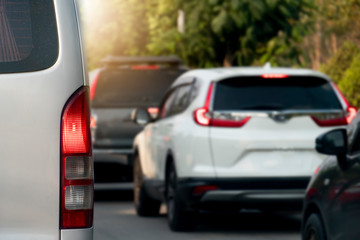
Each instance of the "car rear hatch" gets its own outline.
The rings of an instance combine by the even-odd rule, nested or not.
[[[143,128],[131,121],[130,115],[133,109],[138,108],[146,108],[151,113],[156,114],[159,103],[166,91],[177,77],[185,71],[184,69],[170,68],[162,68],[155,65],[134,65],[136,66],[108,67],[101,71],[92,85],[92,91],[94,91],[92,99],[92,111],[96,118],[96,133],[94,145],[94,149],[116,149],[120,152],[126,149],[131,150],[134,136]]]
[[[344,126],[352,115],[346,109],[344,101],[340,98],[333,85],[328,80],[317,77],[307,76],[285,76],[280,75],[273,77],[265,75],[260,77],[239,77],[227,79],[214,83],[211,92],[211,107],[212,105],[210,136],[213,160],[216,170],[216,174],[220,177],[297,177],[310,176],[323,159],[314,149],[314,141],[317,136],[335,126]]]
[[[74,164],[70,170],[65,167],[69,159],[76,163],[83,155],[76,152],[75,160],[73,149],[67,149],[65,156],[64,146],[79,146],[88,139],[84,134],[88,128],[85,119],[90,109],[88,104],[83,104],[86,100],[85,74],[80,45],[80,38],[74,1],[50,0],[0,0],[0,79],[1,83],[0,94],[0,192],[0,239],[64,239],[92,239],[92,177],[90,173],[79,182],[73,175],[81,171],[81,165]],[[90,141],[88,141],[86,159],[82,162],[92,166]],[[67,111],[72,102],[77,103],[77,111]],[[88,188],[87,197],[81,193],[82,187]],[[88,202],[85,212],[81,203]],[[75,101],[67,102],[71,96],[77,96],[70,99]],[[81,91],[80,96],[73,93]],[[63,133],[67,129],[67,134]]]

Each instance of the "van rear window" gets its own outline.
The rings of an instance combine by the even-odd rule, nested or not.
[[[324,79],[313,77],[291,77],[280,79],[265,79],[258,77],[243,77],[227,79],[219,82],[216,85],[214,104],[214,110],[330,110],[336,110],[341,109],[340,103],[330,83]]]
[[[0,0],[0,73],[12,73],[34,71],[45,69],[53,65],[58,57],[58,44],[57,29],[53,1],[45,0]]]

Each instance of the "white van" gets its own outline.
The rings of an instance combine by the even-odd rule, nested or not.
[[[93,170],[90,125],[89,90],[81,45],[76,4],[73,0],[0,0],[0,159],[0,239],[41,239],[83,239],[93,239]]]

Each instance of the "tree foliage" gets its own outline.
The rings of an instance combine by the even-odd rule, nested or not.
[[[190,0],[161,0],[154,4],[151,16],[152,28],[149,50],[156,54],[177,54],[181,56],[192,66],[220,66],[224,64],[235,65],[250,65],[260,59],[277,62],[273,55],[284,56],[297,59],[299,52],[293,46],[293,42],[299,40],[298,36],[304,31],[297,31],[293,28],[300,27],[298,23],[302,14],[306,14],[310,8],[309,1],[287,0],[206,0],[202,1]],[[186,30],[183,35],[176,31],[176,23],[177,13],[180,8],[186,15]],[[287,47],[292,50],[283,49]]]
[[[353,60],[349,68],[345,71],[343,79],[340,81],[339,86],[340,90],[342,91],[349,101],[350,104],[357,107],[358,109],[360,106],[360,54],[357,54],[357,55]]]
[[[345,42],[341,48],[329,59],[328,63],[323,65],[321,69],[321,71],[325,73],[330,76],[331,79],[337,84],[341,82],[347,69],[351,66],[354,59],[360,52],[358,46],[355,44],[351,42]]]
[[[81,8],[80,10],[83,28],[84,39],[88,63],[90,69],[97,67],[100,60],[107,55],[142,55],[146,54],[146,47],[149,41],[149,26],[147,16],[147,6],[143,4],[141,0],[83,0],[79,0]]]

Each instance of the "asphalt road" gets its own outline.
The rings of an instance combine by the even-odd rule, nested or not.
[[[101,191],[97,190],[95,194],[95,204],[94,237],[95,240],[113,240],[117,239],[138,240],[160,240],[164,239],[177,240],[229,240],[233,239],[242,240],[300,240],[300,216],[277,215],[258,213],[222,214],[208,214],[199,216],[198,226],[193,232],[179,233],[175,233],[170,231],[167,225],[166,210],[165,206],[162,206],[160,216],[156,217],[141,218],[137,216],[133,207],[132,198],[132,192],[128,190],[106,191]]]

